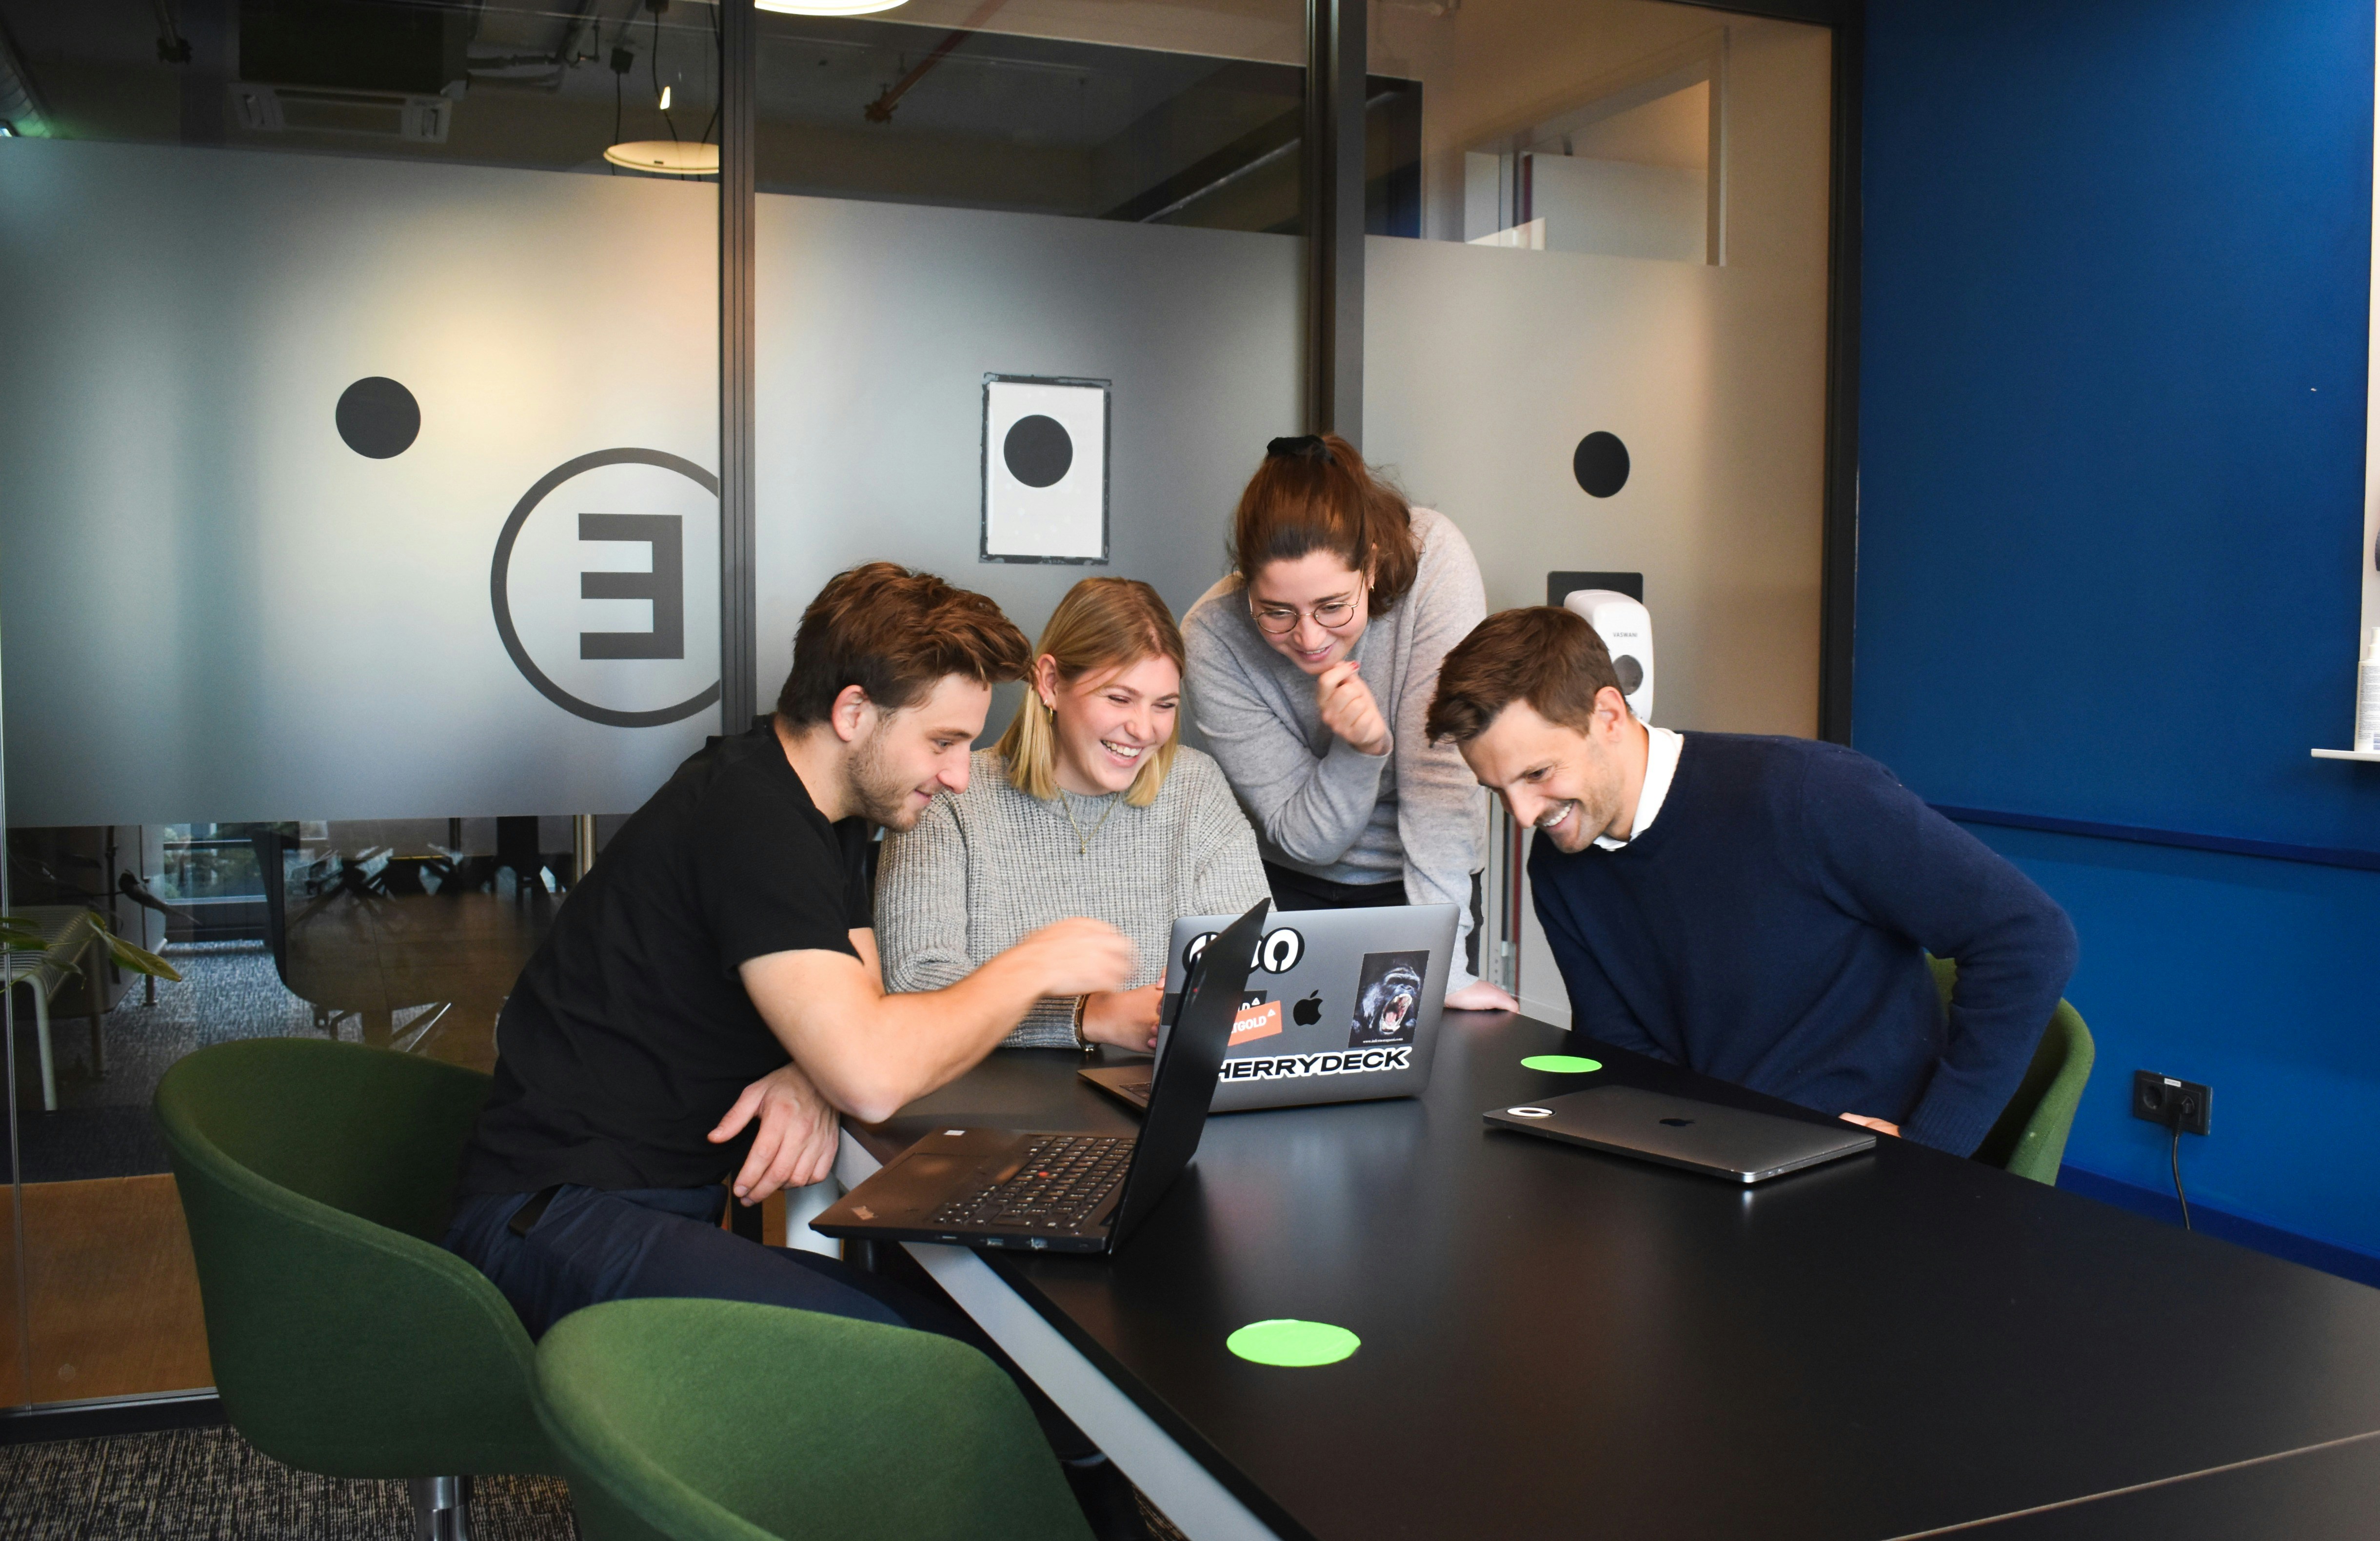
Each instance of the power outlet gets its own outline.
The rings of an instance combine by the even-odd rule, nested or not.
[[[2211,1088],[2205,1085],[2183,1081],[2143,1069],[2134,1072],[2131,1111],[2135,1118],[2172,1127],[2177,1126],[2183,1132],[2202,1135],[2209,1134],[2211,1111]]]

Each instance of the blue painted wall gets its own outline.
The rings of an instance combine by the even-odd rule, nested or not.
[[[1854,741],[1934,802],[2297,844],[2380,850],[2380,768],[2311,760],[2310,747],[2345,745],[2353,698],[2363,462],[2374,38],[2372,0],[1870,0],[1865,99],[1861,492]],[[2083,938],[2083,963],[2070,993],[2099,1037],[2101,1063],[2068,1151],[2070,1164],[2150,1187],[2167,1183],[2162,1135],[2125,1112],[2130,1070],[2152,1067],[2216,1086],[2216,1134],[2183,1151],[2193,1197],[2328,1242],[2380,1254],[2380,872],[1978,828],[2069,907]]]

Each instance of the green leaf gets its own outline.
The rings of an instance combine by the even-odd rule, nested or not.
[[[33,953],[46,951],[50,944],[42,937],[36,923],[29,919],[15,916],[0,916],[0,947],[6,951]]]
[[[89,913],[103,937],[106,940],[111,954],[118,966],[135,973],[177,982],[183,977],[176,968],[156,954],[126,940],[115,934],[102,912],[92,908]]]
[[[156,954],[123,940],[109,932],[106,938],[112,956],[118,965],[132,972],[176,982],[183,977],[174,966]]]

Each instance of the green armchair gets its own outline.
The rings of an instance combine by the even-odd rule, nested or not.
[[[2095,1061],[2095,1048],[2086,1025],[2070,1002],[2059,1000],[2019,1088],[1975,1151],[1973,1159],[2051,1186],[2056,1184],[2064,1148]],[[1940,999],[1947,1010],[1955,983],[1957,965],[1951,960],[1929,957]]]
[[[265,1454],[298,1469],[334,1476],[409,1479],[420,1538],[465,1535],[470,1475],[562,1471],[533,1410],[534,1348],[510,1304],[477,1268],[439,1246],[461,1148],[489,1089],[490,1077],[437,1062],[346,1043],[270,1037],[213,1046],[183,1058],[162,1078],[153,1105],[172,1161],[197,1262],[210,1352],[224,1408],[237,1429]]]
[[[1090,1541],[1090,1530],[1019,1390],[986,1356],[956,1341],[927,1333],[781,1307],[711,1300],[643,1299],[602,1303],[564,1317],[538,1343],[539,1412],[565,1463],[582,1534],[591,1541],[759,1541],[795,1536],[856,1541]]]

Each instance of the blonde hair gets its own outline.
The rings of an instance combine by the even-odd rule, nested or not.
[[[1011,783],[1041,801],[1055,800],[1060,791],[1055,776],[1056,738],[1053,710],[1042,703],[1038,687],[1039,658],[1051,657],[1061,684],[1070,684],[1094,672],[1121,671],[1154,655],[1168,658],[1179,671],[1186,671],[1184,640],[1167,606],[1149,584],[1118,576],[1081,579],[1062,599],[1041,634],[1022,703],[997,745]],[[1137,771],[1124,796],[1129,807],[1147,807],[1156,799],[1179,746],[1179,712],[1172,730]]]

